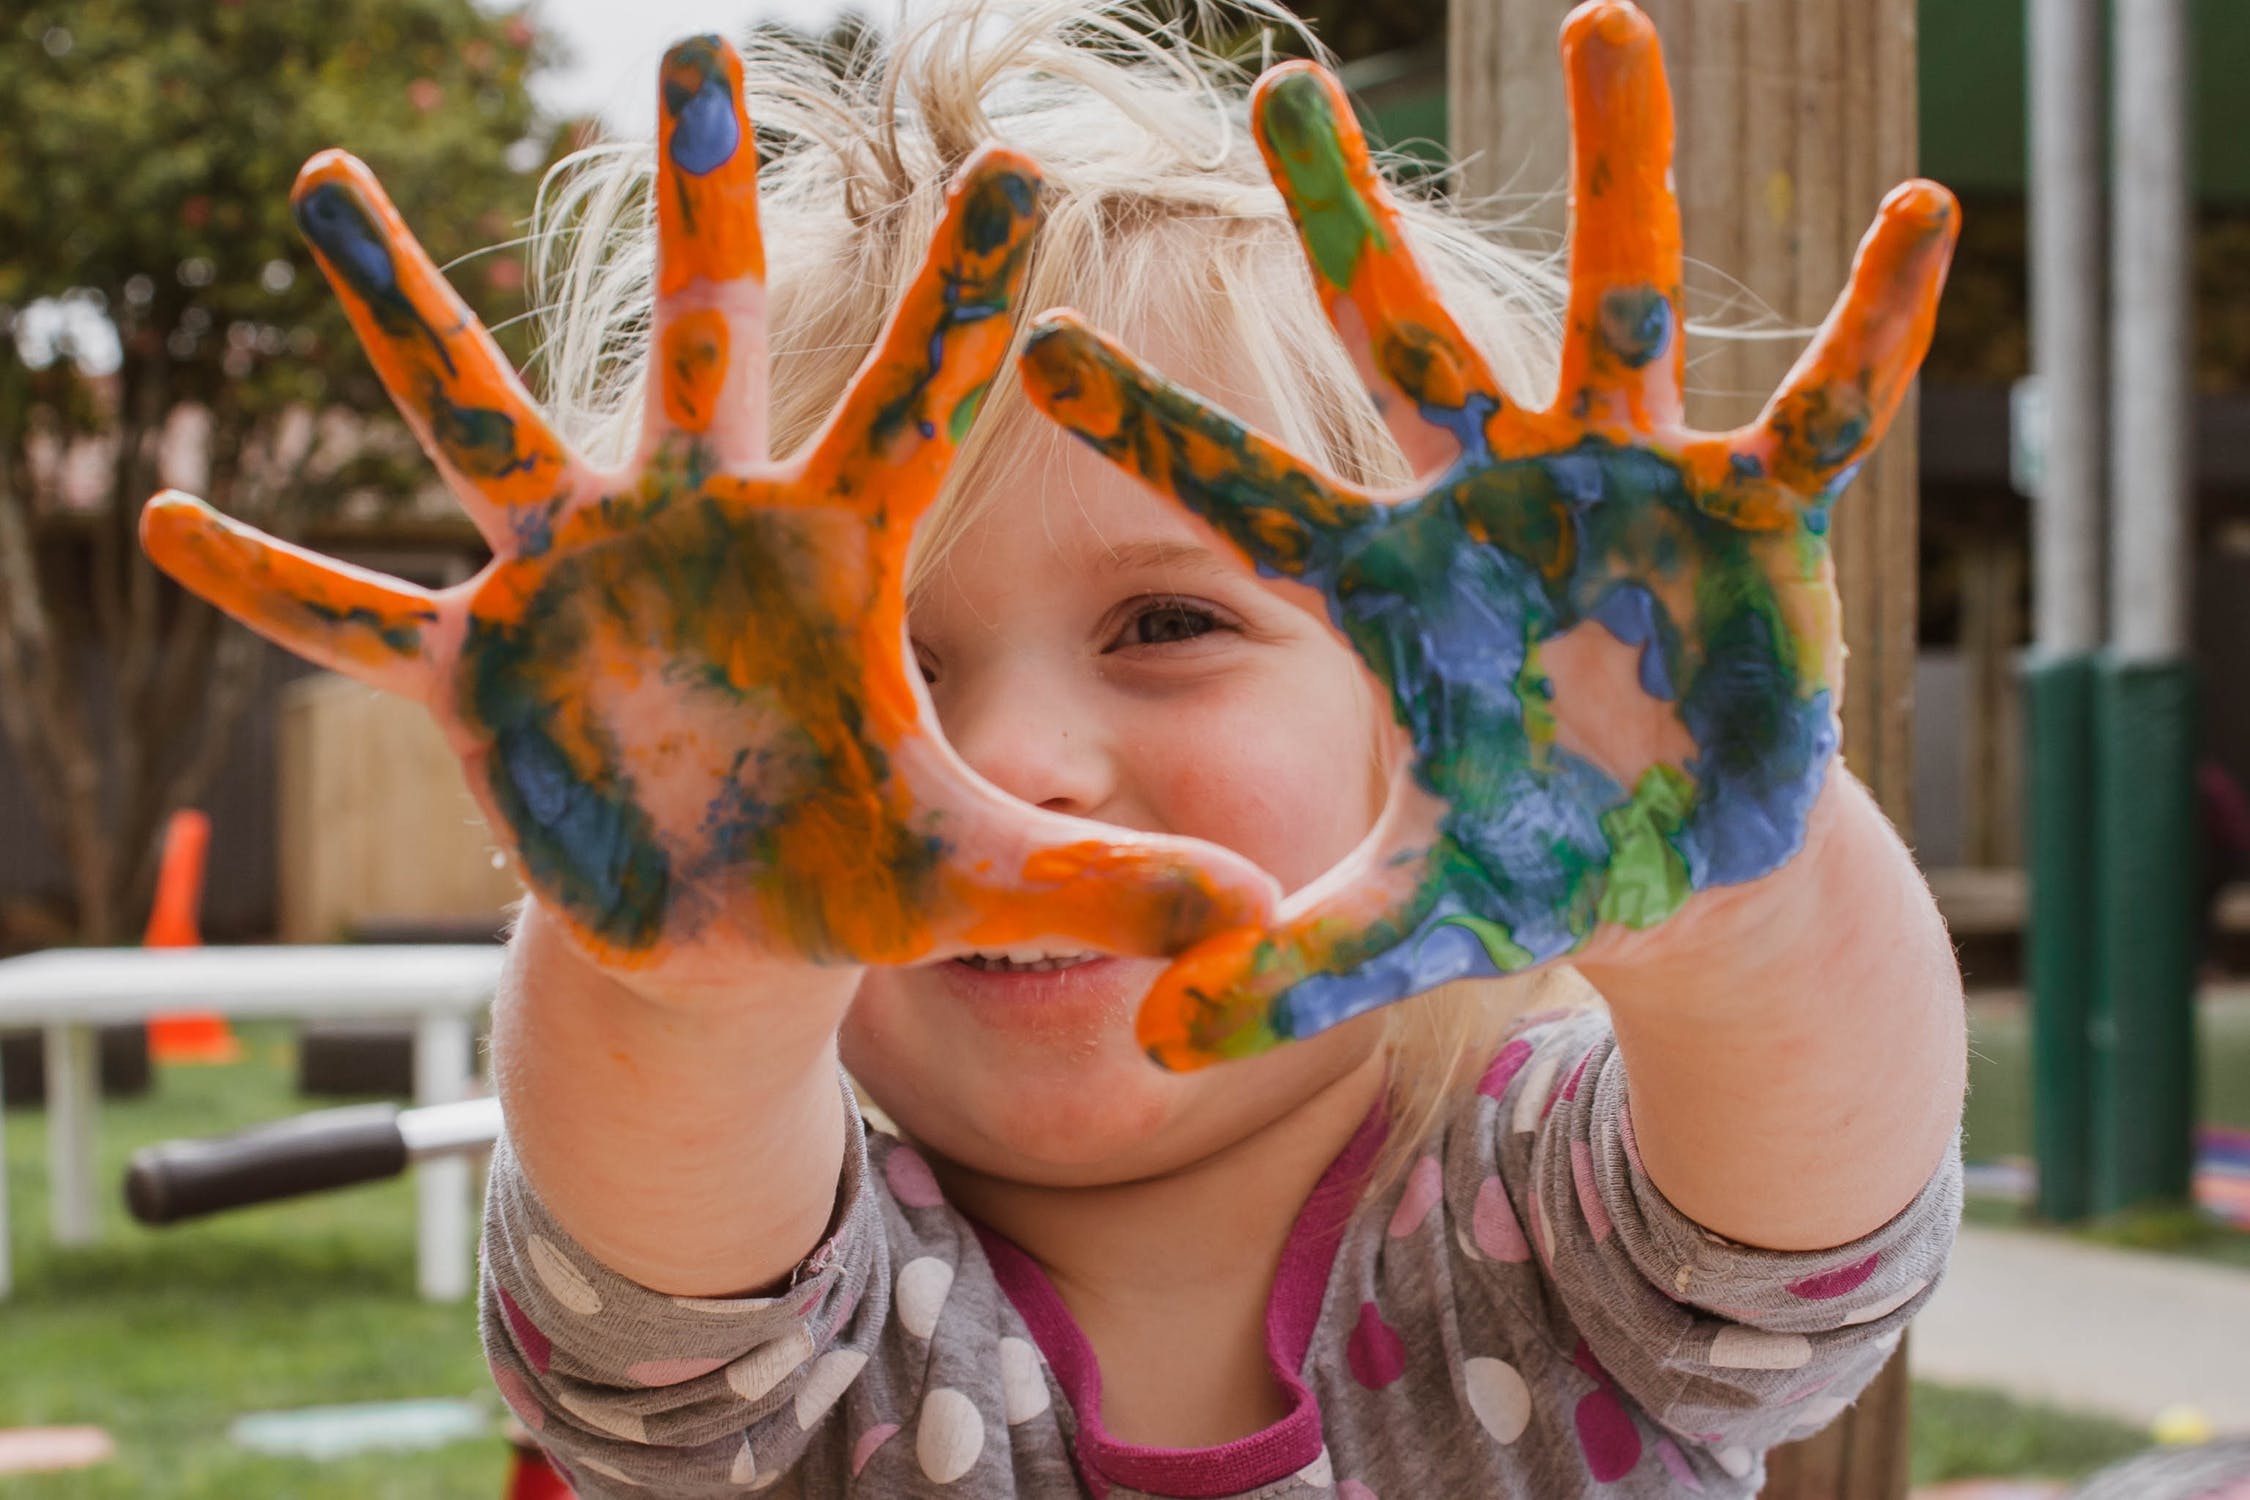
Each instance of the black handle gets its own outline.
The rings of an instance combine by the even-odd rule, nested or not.
[[[130,1213],[143,1224],[160,1225],[235,1208],[400,1175],[409,1162],[395,1104],[372,1104],[320,1111],[210,1139],[165,1142],[136,1151],[126,1167],[125,1194]]]

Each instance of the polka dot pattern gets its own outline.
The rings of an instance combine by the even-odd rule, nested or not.
[[[1497,1101],[1503,1097],[1507,1088],[1531,1057],[1534,1049],[1528,1040],[1518,1038],[1508,1042],[1495,1057],[1480,1080],[1478,1087],[1479,1094]]]
[[[758,1467],[754,1451],[746,1438],[734,1455],[729,1471],[729,1482],[739,1486],[750,1486],[758,1476]]]
[[[535,1276],[556,1301],[571,1312],[590,1317],[600,1313],[603,1303],[589,1280],[544,1236],[534,1234],[529,1238],[528,1255]]]
[[[581,1455],[576,1459],[579,1465],[590,1472],[600,1475],[614,1482],[633,1488],[642,1488],[640,1482],[624,1472],[600,1460]]]
[[[1802,1368],[1811,1360],[1811,1344],[1802,1334],[1774,1332],[1737,1325],[1720,1328],[1714,1339],[1707,1361],[1716,1368],[1777,1371]]]
[[[635,1362],[626,1371],[628,1379],[643,1387],[657,1388],[673,1386],[704,1376],[719,1368],[725,1363],[724,1359],[707,1357]]]
[[[1511,1118],[1511,1133],[1524,1133],[1534,1130],[1543,1117],[1552,1088],[1557,1067],[1556,1059],[1547,1056],[1533,1064],[1517,1097]]]
[[[944,1204],[943,1194],[926,1160],[911,1147],[900,1145],[892,1149],[886,1158],[883,1169],[885,1180],[894,1198],[903,1205],[912,1208],[933,1208]]]
[[[1419,1159],[1410,1172],[1387,1230],[1388,1237],[1395,1239],[1408,1237],[1419,1229],[1442,1197],[1442,1169],[1436,1157],[1425,1156]]]
[[[1306,1465],[1294,1476],[1296,1480],[1313,1488],[1326,1490],[1334,1486],[1333,1462],[1330,1454],[1325,1445],[1312,1461]]]
[[[534,1433],[543,1430],[547,1416],[529,1386],[515,1370],[504,1365],[494,1364],[491,1369],[492,1378],[510,1410]]]
[[[1041,1415],[1050,1408],[1051,1398],[1038,1352],[1029,1342],[1012,1336],[1002,1337],[999,1345],[1000,1367],[1005,1421],[1012,1427]]]
[[[1465,1361],[1463,1369],[1465,1396],[1473,1414],[1489,1435],[1502,1445],[1513,1444],[1527,1428],[1533,1407],[1529,1387],[1515,1367],[1499,1358],[1477,1357]]]
[[[646,1444],[647,1436],[643,1420],[639,1414],[604,1404],[601,1400],[582,1398],[567,1390],[556,1390],[552,1395],[556,1403],[589,1427],[634,1444]]]
[[[1480,1186],[1473,1206],[1471,1229],[1476,1248],[1489,1258],[1506,1263],[1520,1263],[1530,1261],[1531,1251],[1502,1179],[1495,1175],[1486,1178]]]
[[[939,1386],[930,1390],[924,1398],[917,1425],[916,1446],[917,1459],[925,1477],[935,1484],[950,1484],[968,1473],[976,1464],[984,1442],[983,1419],[968,1396],[952,1387]]]
[[[521,1352],[534,1370],[544,1373],[551,1367],[552,1343],[537,1327],[505,1289],[500,1289],[499,1294],[505,1320]]]
[[[727,1367],[726,1376],[729,1387],[745,1402],[758,1402],[813,1355],[814,1344],[809,1334],[802,1326],[794,1326],[782,1335],[749,1351]]]
[[[1875,1321],[1895,1311],[1922,1291],[1928,1285],[1927,1278],[1917,1278],[1895,1293],[1847,1313],[1841,1320],[1841,1326],[1851,1326]]]
[[[794,1415],[799,1430],[808,1431],[826,1415],[858,1376],[868,1359],[867,1353],[856,1350],[835,1350],[821,1356],[798,1388],[793,1400]]]
[[[1337,1485],[1337,1500],[1379,1500],[1376,1492],[1357,1479],[1345,1479]]]
[[[1616,1389],[1615,1382],[1582,1338],[1574,1351],[1572,1363],[1596,1384],[1593,1390],[1582,1396],[1573,1408],[1573,1427],[1590,1474],[1599,1482],[1609,1483],[1626,1476],[1639,1464],[1643,1449],[1639,1431]]]
[[[1788,1283],[1787,1290],[1796,1297],[1807,1300],[1828,1300],[1848,1295],[1866,1282],[1876,1269],[1880,1258],[1879,1254],[1870,1254],[1861,1260]]]
[[[1570,1148],[1573,1182],[1580,1208],[1596,1244],[1606,1241],[1612,1231],[1612,1224],[1595,1182],[1590,1146],[1586,1141],[1572,1140]]]
[[[900,1430],[899,1423],[883,1423],[872,1426],[862,1433],[854,1443],[851,1461],[851,1472],[856,1479],[878,1449]]]
[[[926,1340],[931,1337],[955,1277],[954,1267],[942,1259],[926,1256],[912,1260],[898,1272],[894,1287],[894,1303],[901,1325],[914,1337]]]
[[[1682,1493],[1697,1494],[1704,1493],[1704,1486],[1684,1453],[1669,1438],[1659,1438],[1654,1445],[1654,1451],[1674,1483]]]
[[[1406,1353],[1403,1338],[1383,1319],[1373,1300],[1362,1303],[1358,1319],[1346,1342],[1347,1363],[1354,1378],[1362,1386],[1374,1391],[1388,1386],[1400,1378],[1405,1371]]]

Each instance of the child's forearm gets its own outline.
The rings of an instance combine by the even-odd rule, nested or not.
[[[1956,1130],[1965,1080],[1965,1026],[1959,969],[1936,905],[1906,849],[1863,787],[1839,767],[1833,769],[1812,813],[1804,853],[1760,882],[1711,894],[1675,918],[1682,930],[1650,929],[1580,968],[1609,1001],[1628,1076],[1631,1120],[1648,1175],[1680,1210],[1728,1239],[1785,1251],[1841,1246],[1880,1226],[1907,1205],[1941,1159]]]
[[[528,901],[514,941],[493,1025],[494,1068],[513,1151],[551,1212],[587,1250],[614,1270],[657,1291],[690,1296],[746,1295],[782,1278],[816,1245],[834,1209],[847,1121],[837,1073],[835,1032],[858,981],[858,969],[794,966],[746,975],[738,988],[690,1000],[645,998],[584,959],[537,901]]]

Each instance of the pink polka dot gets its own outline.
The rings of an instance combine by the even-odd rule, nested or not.
[[[1642,1453],[1641,1440],[1631,1417],[1614,1393],[1605,1387],[1583,1396],[1574,1409],[1574,1427],[1593,1478],[1606,1484],[1625,1477],[1638,1463]]]
[[[1644,1178],[1648,1175],[1642,1161],[1632,1120],[1629,1101],[1620,1104],[1618,1120],[1622,1145],[1632,1172]]]
[[[854,1444],[851,1463],[851,1473],[856,1478],[876,1451],[891,1437],[901,1429],[898,1423],[882,1423],[869,1428],[861,1434]]]
[[[826,1337],[833,1339],[855,1310],[864,1292],[864,1285],[838,1298],[826,1330]]]
[[[1809,1399],[1822,1391],[1837,1378],[1836,1374],[1831,1374],[1795,1388],[1786,1393],[1775,1398],[1775,1405],[1788,1405]]]
[[[499,1292],[504,1316],[521,1350],[534,1370],[544,1373],[550,1368],[552,1349],[551,1342],[504,1289]]]
[[[626,1375],[635,1383],[648,1387],[666,1387],[683,1383],[716,1370],[728,1361],[721,1358],[685,1358],[636,1362],[627,1368]]]
[[[1519,1038],[1509,1042],[1496,1056],[1479,1082],[1478,1093],[1497,1100],[1502,1098],[1507,1088],[1531,1057],[1534,1049],[1529,1041]]]
[[[910,1147],[901,1145],[893,1149],[885,1160],[884,1175],[894,1198],[905,1206],[916,1208],[936,1207],[943,1203],[943,1194],[927,1162]]]
[[[1501,1179],[1496,1175],[1487,1178],[1480,1187],[1473,1208],[1471,1227],[1473,1241],[1480,1251],[1495,1260],[1510,1263],[1530,1261],[1531,1251]]]
[[[526,1427],[535,1432],[543,1430],[546,1414],[521,1376],[507,1366],[494,1366],[491,1371],[493,1379],[505,1402]]]
[[[1375,1302],[1363,1302],[1357,1323],[1346,1343],[1347,1362],[1355,1379],[1368,1389],[1380,1389],[1399,1379],[1405,1369],[1405,1346],[1399,1334],[1382,1320]]]
[[[1591,1059],[1591,1051],[1583,1057],[1567,1079],[1563,1088],[1550,1094],[1542,1110],[1542,1119],[1550,1115],[1558,1103],[1565,1100],[1574,1099],[1579,1081]]]
[[[1574,1185],[1581,1209],[1596,1243],[1606,1240],[1612,1230],[1612,1225],[1594,1179],[1590,1148],[1587,1142],[1574,1140],[1571,1145],[1572,1172]]]
[[[1856,1290],[1868,1280],[1878,1266],[1879,1254],[1870,1254],[1862,1260],[1788,1283],[1787,1289],[1797,1297],[1808,1300],[1826,1300],[1842,1296]]]
[[[1403,1238],[1417,1231],[1441,1196],[1442,1176],[1439,1162],[1433,1157],[1423,1157],[1416,1163],[1409,1176],[1388,1228],[1389,1238]]]
[[[1375,1492],[1361,1481],[1354,1479],[1344,1479],[1337,1485],[1337,1500],[1380,1500]]]
[[[1702,1494],[1704,1488],[1690,1463],[1676,1445],[1667,1438],[1659,1438],[1654,1447],[1661,1463],[1682,1490],[1689,1493]]]

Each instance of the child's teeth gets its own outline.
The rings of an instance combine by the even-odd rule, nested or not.
[[[1019,958],[998,954],[972,953],[963,956],[962,962],[981,971],[1012,972],[1043,972],[1074,966],[1088,960],[1091,955],[1081,953],[1063,954],[1044,954],[1034,958]]]

